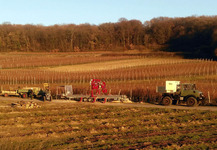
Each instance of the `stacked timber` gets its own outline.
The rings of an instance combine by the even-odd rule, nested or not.
[[[14,107],[26,109],[39,108],[42,107],[38,104],[34,102],[25,101],[27,102],[23,101],[19,101],[15,103],[12,103],[11,106]]]

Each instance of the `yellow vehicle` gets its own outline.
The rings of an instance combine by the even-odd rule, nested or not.
[[[40,98],[45,101],[46,100],[50,100],[51,102],[52,98],[51,93],[49,88],[49,84],[48,83],[44,83],[43,86],[44,88],[42,89],[38,87],[25,87],[21,89],[17,90],[17,93],[23,98],[24,98],[30,97],[32,100],[33,96],[35,98]]]
[[[0,95],[7,97],[10,96],[19,96],[19,93],[18,95],[17,90],[1,90]]]
[[[38,87],[25,87],[21,89],[16,90],[18,91],[16,92],[23,98],[24,98],[31,97],[29,98],[37,97],[37,96],[39,93],[41,89]]]

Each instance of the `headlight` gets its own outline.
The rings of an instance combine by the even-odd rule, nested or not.
[[[200,97],[203,98],[205,97],[202,92],[201,94],[200,92]]]

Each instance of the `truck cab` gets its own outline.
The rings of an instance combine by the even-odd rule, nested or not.
[[[186,84],[181,84],[180,88],[181,86],[180,100],[181,100],[187,103],[187,105],[192,106],[199,104],[202,100],[204,100],[205,97],[204,96],[202,92],[196,89],[196,85],[195,84],[185,83]]]
[[[189,95],[194,95],[196,97],[199,95],[196,95],[200,93],[198,92],[200,91],[196,90],[196,85],[194,84],[190,84],[184,83],[186,84],[181,84],[180,86],[181,88],[180,89],[181,97],[185,97]]]

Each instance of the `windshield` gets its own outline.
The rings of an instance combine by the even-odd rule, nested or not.
[[[194,84],[183,84],[183,89],[186,90],[196,90],[196,85]]]

